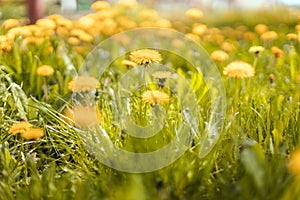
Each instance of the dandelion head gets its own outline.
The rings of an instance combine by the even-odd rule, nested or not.
[[[172,73],[169,71],[157,71],[153,73],[152,76],[157,79],[168,79],[172,78]]]
[[[12,125],[9,130],[8,133],[11,134],[15,135],[15,134],[24,132],[28,129],[33,126],[33,125],[26,121],[19,121],[21,122],[17,122]]]
[[[287,39],[291,41],[298,41],[300,38],[298,34],[292,33],[290,33],[286,35]]]
[[[188,10],[187,10],[185,14],[188,18],[193,19],[200,19],[203,15],[203,13],[200,9],[196,8],[192,8]]]
[[[39,66],[37,69],[36,73],[41,76],[46,76],[44,77],[49,76],[50,76],[54,74],[54,70],[53,67],[52,67],[48,65],[41,65],[43,66]]]
[[[283,57],[284,57],[284,54],[283,49],[282,51],[279,47],[275,46],[273,46],[272,45],[271,50],[273,54],[276,58]]]
[[[266,49],[265,48],[261,46],[252,46],[249,48],[249,52],[252,53],[253,53],[257,56],[262,52]]]
[[[91,9],[97,11],[105,10],[110,8],[110,4],[108,2],[104,1],[98,1],[94,2],[91,6]]]
[[[43,129],[30,127],[29,129],[28,129],[24,132],[20,133],[21,137],[25,138],[27,140],[35,140],[40,138],[44,136],[45,134]]]
[[[295,175],[300,175],[300,148],[297,149],[293,152],[292,152],[288,162],[288,167],[289,171]]]
[[[77,106],[72,109],[73,113],[73,118],[72,118],[76,125],[77,126],[81,128],[87,128],[95,125],[101,123],[101,113],[99,109],[99,108],[94,107],[90,106]]]
[[[137,1],[135,0],[119,0],[118,4],[122,7],[127,9],[134,8],[138,5]]]
[[[127,67],[128,68],[134,67],[138,64],[129,60],[125,60],[127,59],[123,60],[122,60],[121,64]]]
[[[268,32],[264,32],[261,36],[261,40],[266,41],[272,41],[278,38],[278,34],[274,31],[266,31]]]
[[[148,90],[143,92],[141,98],[142,96],[142,101],[152,106],[156,105],[157,104],[161,105],[169,102],[170,100],[169,95],[164,92],[157,90]]]
[[[225,51],[221,50],[215,50],[217,51],[213,51],[210,56],[212,59],[212,60],[220,62],[224,62],[224,61],[228,60],[229,56]]]
[[[262,34],[268,31],[268,26],[267,26],[264,24],[257,24],[255,27],[255,32],[259,34]]]
[[[86,92],[94,90],[100,87],[100,83],[99,82],[96,78],[89,76],[78,76],[69,82],[68,87],[72,92]]]
[[[3,20],[2,27],[6,30],[10,30],[8,29],[14,28],[20,26],[20,24],[18,20],[16,19],[8,19],[4,21]]]
[[[223,71],[223,74],[229,76],[229,77],[238,78],[242,78],[253,77],[255,74],[255,69],[250,64],[243,61],[233,61],[226,66]]]
[[[162,56],[161,55],[158,51],[150,49],[139,49],[141,50],[137,50],[130,53],[130,60],[141,65],[146,65],[152,63],[158,63],[162,60]]]

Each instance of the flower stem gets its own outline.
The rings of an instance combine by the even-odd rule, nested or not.
[[[42,77],[44,78],[43,82],[43,86],[44,94],[46,101],[48,100],[48,95],[47,86],[46,77]]]

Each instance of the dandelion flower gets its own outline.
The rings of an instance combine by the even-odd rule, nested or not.
[[[54,70],[51,66],[47,65],[43,65],[38,67],[36,72],[37,72],[38,75],[43,76],[49,76],[53,75],[54,71]]]
[[[98,124],[101,122],[101,113],[99,109],[95,107],[87,106],[77,106],[73,108],[73,112],[74,114],[72,119],[76,124],[78,126],[81,128],[87,128],[93,125]]]
[[[120,0],[118,3],[120,6],[127,9],[134,8],[138,5],[136,0]]]
[[[137,50],[130,53],[130,60],[141,65],[146,65],[150,63],[158,63],[162,60],[162,56],[161,55],[158,51],[150,49],[139,49],[141,50]]]
[[[44,129],[30,127],[29,129],[28,129],[24,132],[22,132],[20,133],[21,137],[25,138],[27,140],[33,140],[38,139],[44,136],[45,134],[43,130]]]
[[[297,34],[294,33],[290,33],[286,35],[287,39],[291,41],[298,41],[300,38]]]
[[[217,51],[213,51],[210,56],[212,59],[212,60],[220,62],[222,62],[226,61],[229,57],[229,56],[225,51],[221,50],[215,50]]]
[[[69,37],[67,41],[68,41],[69,44],[73,45],[77,45],[81,43],[81,41],[76,37]]]
[[[14,28],[20,26],[20,24],[18,20],[16,19],[9,19],[5,20],[2,24],[2,27],[6,30],[8,30],[12,28]]]
[[[249,52],[251,53],[255,53],[256,57],[257,56],[262,52],[266,49],[265,48],[261,46],[252,46],[249,48]]]
[[[283,57],[284,56],[284,52],[278,47],[277,46],[273,46],[272,45],[271,50],[273,54],[276,58]]]
[[[197,35],[192,33],[188,33],[184,35],[186,36],[185,37],[196,42],[199,42],[200,41],[200,37]]]
[[[159,15],[158,14],[156,10],[152,9],[145,9],[139,12],[139,17],[143,19],[144,20],[152,20],[158,18]]]
[[[207,25],[203,24],[196,24],[193,26],[192,33],[200,36],[204,34],[207,30],[207,28],[208,30]]]
[[[226,66],[223,71],[223,74],[228,76],[231,77],[238,78],[242,78],[253,77],[255,74],[255,69],[249,64],[243,61],[233,61]]]
[[[264,24],[257,24],[255,27],[255,32],[259,34],[262,34],[268,31],[268,26],[267,26]]]
[[[300,148],[297,149],[293,152],[292,153],[289,159],[288,164],[289,171],[291,172],[295,175],[300,175]]]
[[[74,92],[86,92],[91,91],[100,87],[100,83],[99,82],[96,78],[88,76],[79,76],[70,81],[68,85],[68,89],[69,89]]]
[[[232,52],[237,50],[237,49],[236,45],[231,42],[227,41],[225,41],[221,44],[221,48],[225,51],[228,52]]]
[[[185,14],[188,18],[193,19],[200,19],[203,15],[203,13],[200,9],[196,8],[192,8],[188,10],[187,10]]]
[[[9,134],[13,134],[14,135],[18,133],[22,133],[29,129],[29,128],[33,126],[33,125],[28,122],[24,121],[19,121],[21,122],[14,123],[11,127],[8,132]]]
[[[158,79],[158,86],[162,88],[165,86],[166,79],[168,79],[172,78],[172,73],[168,71],[158,71],[154,73],[153,72],[152,76],[157,79]]]
[[[274,40],[278,38],[278,34],[274,31],[266,31],[268,32],[264,32],[261,36],[261,39],[264,41],[270,41]]]
[[[133,67],[134,67],[138,64],[129,60],[125,60],[127,59],[124,60],[120,63],[128,68]]]
[[[157,104],[161,105],[169,102],[170,99],[168,94],[165,93],[161,91],[157,90],[148,90],[142,93],[142,101],[143,101],[148,104],[152,106]]]
[[[110,8],[110,4],[108,2],[104,1],[97,1],[95,2],[91,5],[91,9],[96,11],[100,11],[103,10],[108,9]]]

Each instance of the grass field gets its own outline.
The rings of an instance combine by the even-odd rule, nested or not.
[[[22,24],[27,20],[10,19],[3,21],[0,28],[0,199],[197,199],[300,199],[300,56],[300,10],[280,7],[267,10],[208,12],[192,9],[179,13],[178,17],[162,18],[162,14],[134,1],[120,1],[119,5],[111,5],[102,2],[93,4],[90,13],[75,20],[54,14],[38,21],[33,25]],[[123,172],[103,164],[102,160],[109,159],[111,150],[107,149],[103,153],[100,148],[109,147],[108,138],[114,146],[130,152],[151,152],[160,149],[178,137],[179,128],[187,123],[193,130],[188,142],[179,141],[186,145],[186,151],[178,160],[160,169],[145,173],[133,173]],[[221,121],[215,125],[218,130],[216,144],[203,156],[199,156],[199,152],[205,145],[203,141],[212,117],[216,94],[205,78],[206,67],[216,67],[226,96],[220,107],[224,112]],[[160,35],[158,39],[152,38],[153,45],[146,48],[152,52],[125,50],[134,48],[138,50],[145,49],[145,44],[136,42],[141,34],[131,38],[116,34],[142,27],[154,27],[158,30],[172,29],[181,33],[187,38],[167,39],[171,35]],[[129,132],[153,122],[152,130],[159,128],[158,134],[146,139],[131,136]],[[200,58],[210,59],[216,64],[206,65],[191,52],[192,44],[200,44],[207,53],[201,53]],[[105,40],[112,41],[110,51],[96,54]],[[92,124],[100,125],[105,136],[94,134]],[[181,106],[187,103],[191,108],[192,117],[188,117]],[[172,75],[171,79],[166,71],[153,77],[151,73],[167,69]],[[202,68],[199,72],[191,61],[194,57]],[[163,43],[175,51],[155,47]],[[76,82],[76,73],[84,77]],[[128,163],[119,158],[127,166],[134,166],[134,163]],[[95,52],[95,58],[88,57],[90,52]],[[118,58],[111,60],[107,59],[117,54]],[[149,165],[158,163],[148,159]],[[183,52],[179,56],[173,52]],[[83,76],[85,72],[89,72],[88,76]],[[127,88],[121,90],[120,85]],[[100,142],[96,144],[97,136]],[[91,58],[93,63],[87,61]]]

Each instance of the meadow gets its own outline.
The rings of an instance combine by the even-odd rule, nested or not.
[[[29,26],[26,19],[12,18],[3,20],[0,28],[0,199],[198,199],[300,199],[300,56],[300,12],[299,8],[276,7],[269,9],[247,10],[205,11],[194,7],[169,16],[133,0],[121,1],[114,5],[100,1],[92,5],[89,13],[71,18],[56,14],[51,14]],[[134,153],[144,153],[159,150],[177,139],[176,145],[184,145],[182,155],[174,151],[170,157],[172,162],[160,167],[167,160],[144,160],[143,170],[136,169],[136,163],[127,162],[130,156],[113,157],[113,146]],[[144,138],[138,134],[146,134],[152,131],[158,133]],[[207,134],[216,133],[210,143]]]

